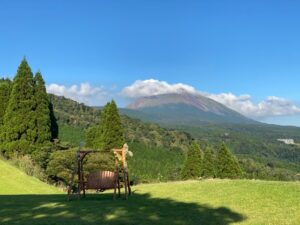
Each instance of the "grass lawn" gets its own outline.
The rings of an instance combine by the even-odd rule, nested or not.
[[[17,195],[26,194],[58,194],[62,192],[60,191],[54,187],[48,185],[35,178],[28,176],[27,175],[8,163],[7,162],[0,159],[0,195],[10,195],[19,194]],[[2,203],[3,202],[0,202],[0,207]]]
[[[52,225],[57,224],[66,225],[70,224],[75,225],[100,224],[116,225],[118,224],[139,225],[143,224],[148,225],[172,224],[185,225],[251,224],[256,225],[299,225],[300,217],[300,183],[253,181],[239,180],[235,181],[225,180],[217,180],[195,181],[141,185],[133,187],[134,193],[128,200],[120,199],[113,201],[111,193],[91,194],[79,201],[75,199],[69,202],[66,201],[66,195],[57,190],[21,173],[14,168],[0,161],[0,225],[29,224]],[[15,175],[9,175],[10,170],[14,171]]]

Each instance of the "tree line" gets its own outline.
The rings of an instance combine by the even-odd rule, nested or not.
[[[216,154],[214,152],[210,147],[206,147],[204,151],[201,150],[200,146],[197,142],[193,142],[189,148],[187,153],[187,157],[182,170],[182,179],[194,179],[202,177],[205,178],[225,178],[236,179],[242,177],[242,171],[239,164],[237,159],[229,150],[224,143],[221,144]]]
[[[33,75],[32,71],[24,57],[13,80],[6,79],[2,79],[0,83],[0,97],[1,101],[0,110],[0,150],[5,156],[10,157],[15,154],[26,155],[24,154],[39,155],[42,151],[42,147],[50,145],[52,140],[58,137],[58,128],[53,111],[53,107],[46,92],[45,82],[44,81],[41,72],[37,72]]]

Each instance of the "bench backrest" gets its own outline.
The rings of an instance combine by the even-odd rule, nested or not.
[[[109,189],[113,189],[115,186],[115,173],[110,171],[99,171],[91,173],[87,176],[87,180],[86,189],[97,189],[95,190],[102,189],[104,190]]]

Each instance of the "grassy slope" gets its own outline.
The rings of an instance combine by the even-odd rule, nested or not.
[[[202,225],[233,224],[272,225],[283,224],[288,225],[299,224],[300,218],[300,207],[299,203],[300,197],[300,182],[276,182],[237,180],[238,181],[222,180],[192,181],[143,185],[133,187],[134,194],[128,201],[122,200],[113,201],[111,193],[92,194],[80,201],[74,200],[67,203],[65,195],[55,189],[37,180],[27,176],[8,164],[0,161],[1,180],[0,187],[0,225],[28,224],[32,225],[39,224],[47,225],[62,224],[66,225],[71,224],[81,225],[85,224],[107,224],[111,225],[124,224],[155,224]]]
[[[59,190],[44,183],[35,178],[28,176],[16,168],[4,161],[3,162],[0,158],[0,195],[21,194],[54,194],[61,193]]]

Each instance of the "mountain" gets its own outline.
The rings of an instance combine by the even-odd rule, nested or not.
[[[247,172],[255,177],[258,170],[256,163],[260,163],[268,173],[273,173],[275,168],[281,168],[282,170],[277,171],[275,176],[279,179],[283,179],[289,176],[286,169],[298,174],[300,171],[300,150],[299,145],[289,145],[279,142],[278,139],[293,139],[296,143],[300,143],[300,128],[296,127],[288,126],[271,125],[262,123],[249,119],[219,103],[200,95],[193,95],[185,93],[186,94],[167,94],[141,98],[120,112],[134,118],[138,118],[144,121],[148,121],[157,123],[161,126],[186,132],[192,135],[193,138],[207,143],[212,146],[216,146],[222,142],[226,143],[245,165],[243,165]]]
[[[177,94],[166,94],[140,98],[130,105],[126,109],[122,109],[123,113],[129,116],[147,121],[169,125],[169,124],[184,125],[199,125],[205,123],[219,123],[252,124],[259,124],[259,122],[252,120],[229,108],[211,99],[199,94],[195,94],[185,93]]]

